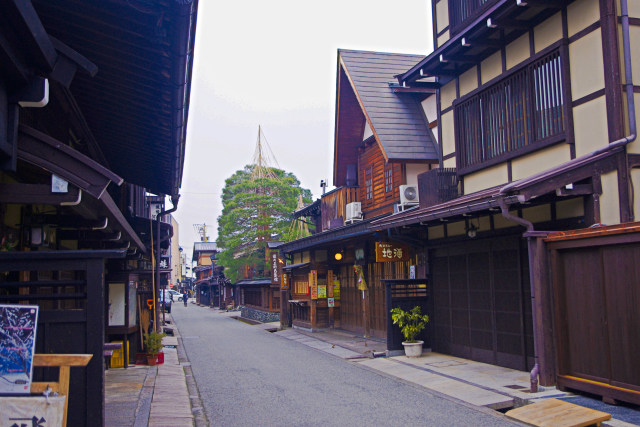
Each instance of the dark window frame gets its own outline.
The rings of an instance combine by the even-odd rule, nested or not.
[[[551,45],[510,70],[453,102],[456,157],[456,163],[459,176],[467,174],[490,167],[561,142],[573,143],[573,131],[572,102],[570,86],[569,59],[567,41],[561,40]],[[469,106],[471,102],[490,92],[511,79],[517,78],[519,73],[529,80],[523,85],[527,96],[526,101],[529,115],[525,118],[527,137],[532,140],[520,146],[507,148],[500,154],[490,156],[484,159],[469,159],[471,150],[486,150],[486,138],[482,135],[485,145],[472,147],[467,137],[470,125],[468,115],[463,118],[465,112],[463,108]],[[548,58],[556,54],[559,59],[559,69],[560,75],[552,77],[561,85],[561,91],[558,95],[563,100],[560,110],[563,132],[541,137],[536,134],[542,132],[541,128],[531,124],[536,119],[540,120],[536,117],[535,98],[537,94],[534,81],[536,74],[530,71],[538,64],[542,63]],[[482,120],[492,121],[492,117],[482,117]],[[514,141],[505,141],[508,146]],[[482,122],[475,125],[482,127]],[[488,127],[496,125],[492,122]]]
[[[459,33],[467,27],[474,19],[478,17],[492,6],[496,4],[500,0],[449,0],[448,5],[448,11],[450,34],[451,37]]]
[[[371,203],[373,200],[373,173],[372,168],[369,168],[365,170],[365,199],[367,203]]]
[[[386,194],[393,193],[393,167],[394,166],[390,165],[386,167],[385,167],[384,171],[385,193]]]

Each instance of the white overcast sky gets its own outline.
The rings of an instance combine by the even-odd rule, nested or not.
[[[196,33],[196,47],[187,134],[186,155],[179,209],[173,214],[179,224],[179,242],[190,258],[194,241],[200,241],[193,225],[206,223],[210,240],[215,241],[217,234],[217,218],[223,209],[220,199],[225,179],[252,161],[259,124],[280,167],[295,174],[303,187],[311,190],[315,199],[321,195],[320,180],[325,179],[332,183],[337,48],[427,55],[433,50],[430,0],[243,0],[230,1],[200,0]]]

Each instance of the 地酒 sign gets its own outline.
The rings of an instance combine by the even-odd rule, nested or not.
[[[401,244],[389,242],[376,242],[376,262],[409,261],[409,253],[408,246]]]

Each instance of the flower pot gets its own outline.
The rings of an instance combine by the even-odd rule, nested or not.
[[[424,341],[417,341],[415,342],[402,342],[403,346],[404,346],[405,354],[408,357],[420,357],[422,353],[422,347],[424,343]]]
[[[157,354],[147,354],[147,364],[150,366],[155,366],[157,363]]]

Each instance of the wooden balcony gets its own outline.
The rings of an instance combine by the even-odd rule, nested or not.
[[[344,225],[346,204],[357,201],[357,187],[340,187],[322,196],[321,201],[321,231],[324,231]]]
[[[460,32],[471,22],[489,8],[498,2],[498,0],[449,0],[449,13],[450,31],[452,36]]]

